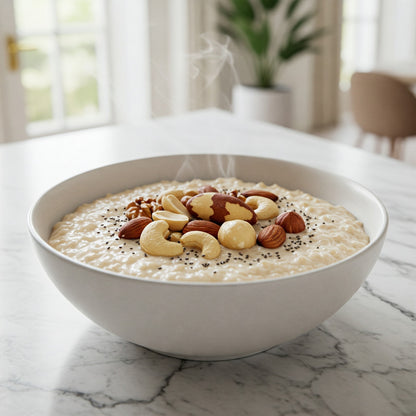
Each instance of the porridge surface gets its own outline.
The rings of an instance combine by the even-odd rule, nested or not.
[[[350,256],[367,245],[369,241],[362,224],[344,208],[316,198],[299,190],[290,191],[277,185],[267,186],[263,183],[247,183],[234,178],[219,178],[215,180],[205,181],[197,179],[184,183],[166,181],[143,186],[99,199],[94,202],[82,205],[73,213],[67,215],[55,225],[49,240],[50,245],[64,254],[81,262],[110,271],[142,278],[163,280],[228,282],[233,281],[246,281],[291,275],[323,267]],[[129,240],[118,237],[118,232],[122,225],[128,221],[125,212],[126,206],[138,196],[155,197],[168,189],[197,189],[204,185],[213,185],[219,192],[236,189],[242,191],[256,188],[271,191],[279,196],[277,203],[280,212],[295,211],[303,217],[306,227],[305,231],[297,234],[287,234],[285,243],[277,249],[270,249],[257,245],[249,249],[233,250],[222,247],[220,256],[212,260],[201,257],[199,250],[186,248],[182,256],[170,257],[154,256],[148,255],[141,250],[139,240]],[[259,221],[253,226],[257,233],[266,226],[274,223],[274,219]]]

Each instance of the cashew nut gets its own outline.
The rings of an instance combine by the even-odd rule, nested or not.
[[[155,221],[159,220],[163,220],[167,222],[171,231],[181,231],[189,221],[188,217],[184,215],[175,213],[168,211],[161,210],[153,212],[152,217]]]
[[[162,220],[152,222],[145,227],[140,238],[140,246],[147,254],[159,256],[165,256],[169,257],[181,255],[183,252],[183,246],[175,242],[171,242],[166,240],[168,233],[169,226],[167,222]]]
[[[191,216],[190,213],[180,200],[176,196],[172,194],[169,194],[162,197],[162,205],[164,209],[164,210],[169,211],[175,213],[184,215],[188,217],[188,220]]]
[[[257,216],[258,220],[264,220],[269,219],[275,217],[279,214],[279,210],[277,205],[275,202],[268,198],[260,196],[249,196],[244,202],[253,209]]]
[[[183,234],[180,241],[184,247],[197,248],[202,251],[202,255],[207,259],[213,259],[219,256],[221,252],[221,248],[219,243],[217,239],[211,235],[207,233],[200,231],[190,231],[189,233]]]
[[[241,220],[230,220],[232,221],[227,221],[222,224],[219,230],[218,235],[219,242],[224,246],[231,249],[239,250],[252,247],[256,244],[256,233],[252,225],[250,225],[247,221]]]
[[[172,232],[169,236],[169,238],[168,236],[169,241],[174,242],[179,242],[182,236],[182,233],[180,232]]]

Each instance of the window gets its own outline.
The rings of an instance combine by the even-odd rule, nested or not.
[[[25,47],[20,54],[21,76],[25,96],[28,137],[104,124],[111,122],[111,111],[109,87],[107,24],[105,0],[14,0],[16,27],[18,42]]]
[[[373,69],[377,62],[378,48],[379,17],[380,9],[380,0],[344,0],[343,5],[343,21],[342,34],[341,57],[341,63],[340,86],[341,90],[346,90],[349,88],[351,75],[356,71],[367,71]]]
[[[415,0],[343,0],[343,20],[341,54],[341,63],[340,86],[341,90],[346,91],[349,87],[349,81],[353,71],[361,71],[378,70],[398,74],[414,76],[416,65],[416,6]]]

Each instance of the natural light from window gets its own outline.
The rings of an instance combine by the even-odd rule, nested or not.
[[[343,18],[341,56],[340,88],[344,91],[348,90],[351,76],[356,71],[370,71],[375,70],[407,74],[413,74],[416,66],[416,0],[343,0]]]
[[[366,71],[370,70],[375,66],[377,58],[377,48],[380,0],[344,0],[343,5],[343,20],[342,35],[341,58],[340,88],[346,91],[349,87],[351,75],[356,71]]]
[[[34,136],[109,123],[111,116],[109,93],[108,50],[107,46],[105,2],[100,0],[14,0],[18,41],[28,49],[20,53],[21,75],[25,98],[28,136]]]

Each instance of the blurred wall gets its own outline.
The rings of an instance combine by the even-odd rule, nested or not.
[[[4,142],[6,141],[5,136],[4,126],[3,115],[4,114],[2,106],[3,99],[1,99],[2,95],[2,87],[0,82],[0,143]]]

